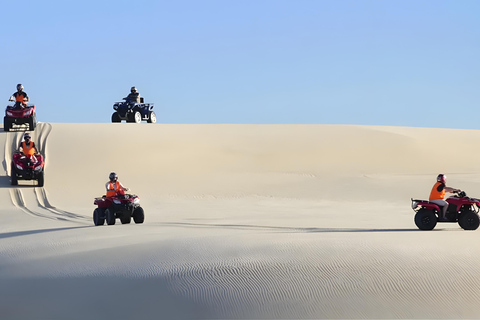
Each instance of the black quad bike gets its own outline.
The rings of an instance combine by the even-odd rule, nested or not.
[[[123,120],[127,122],[135,123],[139,123],[143,121],[147,121],[149,123],[156,123],[157,119],[154,110],[153,112],[154,103],[144,103],[142,98],[140,98],[141,103],[132,102],[127,99],[122,102],[118,102],[114,103],[113,108],[115,111],[112,115],[112,123],[117,123]]]

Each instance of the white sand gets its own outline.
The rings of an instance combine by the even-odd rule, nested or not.
[[[218,125],[56,124],[40,123],[33,137],[46,157],[45,188],[36,188],[34,182],[20,181],[20,186],[12,188],[8,177],[12,148],[16,148],[22,133],[0,133],[0,154],[3,160],[0,184],[0,319],[194,319],[245,318],[480,318],[480,231],[464,231],[456,224],[439,224],[433,232],[416,230],[409,198],[426,198],[438,172],[447,173],[449,185],[465,190],[469,195],[480,197],[480,131],[389,127],[310,125]],[[122,183],[140,196],[146,217],[144,225],[92,226],[93,198],[104,194],[104,185],[110,171],[117,171]]]

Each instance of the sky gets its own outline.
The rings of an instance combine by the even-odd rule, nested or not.
[[[22,83],[32,102],[36,104],[38,120],[44,122],[77,123],[106,123],[111,121],[113,103],[128,95],[131,86],[136,86],[146,102],[154,103],[158,122],[169,124],[227,123],[232,124],[345,124],[480,129],[480,0],[226,0],[49,1],[3,1],[1,6],[0,37],[2,45],[0,52],[0,95],[6,105],[18,82]]]

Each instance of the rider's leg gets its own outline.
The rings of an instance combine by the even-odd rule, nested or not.
[[[449,203],[441,199],[436,199],[438,200],[431,200],[430,202],[434,203],[440,206],[441,206],[441,212],[442,216],[441,219],[446,220],[446,215],[448,208]]]

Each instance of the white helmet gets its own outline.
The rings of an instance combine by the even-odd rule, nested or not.
[[[30,140],[31,139],[31,135],[27,132],[25,133],[23,138],[25,139],[23,140]]]
[[[132,87],[131,88],[131,92],[133,93],[137,93],[138,91],[136,87],[134,86]]]
[[[17,91],[23,91],[24,89],[24,88],[22,84],[17,84],[16,89],[17,87]]]

